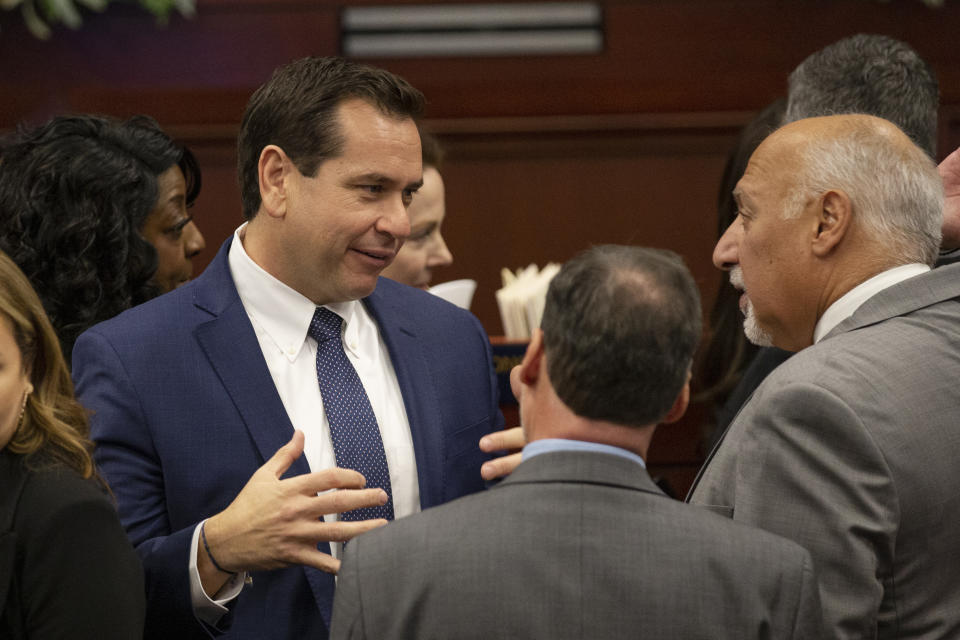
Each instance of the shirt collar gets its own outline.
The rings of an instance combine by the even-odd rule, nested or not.
[[[540,454],[558,451],[581,451],[610,454],[620,456],[637,462],[641,467],[646,468],[645,462],[641,456],[622,448],[605,444],[576,440],[552,438],[536,440],[525,445],[522,451],[522,460],[526,460]]]
[[[243,240],[246,222],[235,231],[228,257],[228,263],[239,295],[247,313],[260,326],[277,348],[290,362],[296,358],[306,341],[308,329],[317,305],[301,294],[268,273],[250,258],[243,246]],[[360,302],[355,300],[324,305],[343,319],[344,343],[347,348],[356,351],[358,340],[358,326],[357,317],[362,311]]]
[[[930,267],[926,264],[916,263],[909,263],[881,272],[853,288],[830,305],[817,322],[814,333],[814,345],[818,342],[840,323],[851,315],[867,300],[881,291],[902,281],[929,271]]]

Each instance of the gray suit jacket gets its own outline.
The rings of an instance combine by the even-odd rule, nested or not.
[[[704,466],[688,500],[795,540],[811,551],[818,570],[826,626],[836,638],[960,638],[960,299],[960,264],[942,267],[889,288],[871,298],[816,345],[803,350],[776,369],[755,392]]]
[[[669,499],[660,492],[643,469],[631,460],[603,453],[565,451],[541,454],[526,461],[495,489],[427,510],[350,541],[338,581],[331,638],[407,639],[451,638],[502,639],[644,638],[687,639],[820,638],[821,621],[815,578],[808,553],[793,543]]]

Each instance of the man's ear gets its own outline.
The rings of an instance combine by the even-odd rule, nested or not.
[[[671,424],[676,422],[682,418],[688,408],[690,396],[690,374],[688,373],[687,381],[682,388],[669,412],[661,421],[662,424]]]
[[[822,195],[818,201],[819,212],[817,220],[818,226],[812,242],[812,250],[815,256],[822,258],[828,256],[838,246],[849,231],[852,221],[852,206],[849,196],[841,190],[829,190]]]
[[[258,176],[262,207],[265,212],[272,217],[282,217],[286,214],[287,191],[286,177],[292,167],[293,163],[281,148],[275,145],[267,145],[261,152],[258,164]]]
[[[525,388],[534,385],[539,378],[541,361],[543,353],[542,348],[542,331],[538,328],[534,332],[521,363],[512,368],[510,374],[511,389],[516,400],[522,405]]]
[[[538,379],[541,372],[541,365],[544,354],[543,341],[543,334],[542,329],[538,328],[534,330],[533,335],[520,365],[520,370],[519,377],[520,381],[527,385],[533,385]]]

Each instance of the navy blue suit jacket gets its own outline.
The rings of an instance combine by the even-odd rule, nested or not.
[[[238,295],[228,267],[229,239],[203,274],[189,284],[90,329],[78,339],[73,354],[74,379],[80,401],[94,412],[91,423],[97,462],[116,495],[122,522],[144,562],[147,590],[147,636],[180,638],[221,631],[238,638],[324,638],[327,634],[335,581],[330,574],[300,566],[254,574],[217,630],[205,629],[192,614],[187,568],[191,537],[198,522],[226,508],[258,468],[292,437],[293,429],[270,375],[254,331]],[[503,425],[488,338],[474,316],[424,292],[381,278],[374,293],[363,301],[379,327],[397,375],[411,429],[419,477],[420,502],[424,509],[483,488],[479,467],[488,457],[477,449],[481,436]],[[310,471],[302,455],[286,475],[297,475]]]

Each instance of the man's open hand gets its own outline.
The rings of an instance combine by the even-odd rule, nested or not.
[[[296,430],[292,439],[257,470],[227,509],[207,520],[205,530],[208,545],[218,564],[226,570],[236,572],[277,568],[302,563],[334,574],[339,568],[339,561],[317,549],[318,542],[345,541],[373,528],[387,524],[383,519],[348,522],[326,522],[319,520],[322,515],[340,513],[358,508],[386,504],[388,496],[381,488],[364,489],[365,479],[360,473],[349,469],[333,468],[284,479],[280,478],[303,452],[304,434]],[[198,553],[198,566],[205,591],[215,594],[227,575],[216,571],[201,544]]]

